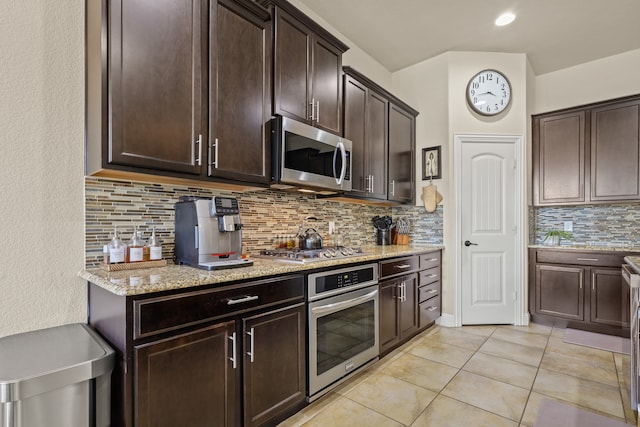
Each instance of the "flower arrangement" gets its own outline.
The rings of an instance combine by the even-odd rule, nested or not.
[[[545,235],[543,242],[544,243],[550,246],[558,246],[561,238],[568,239],[572,239],[572,234],[567,231],[554,229],[550,229]]]

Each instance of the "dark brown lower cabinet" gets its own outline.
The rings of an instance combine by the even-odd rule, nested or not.
[[[174,337],[135,347],[134,353],[136,377],[135,382],[135,425],[141,427],[201,426],[204,420],[215,420],[217,425],[226,426],[237,425],[238,402],[235,396],[240,377],[239,370],[233,368],[229,360],[230,350],[229,339],[235,331],[235,321],[218,324]]]
[[[380,282],[379,288],[380,332],[380,353],[383,354],[394,348],[399,344],[417,332],[418,328],[417,301],[417,295],[418,281],[417,274],[413,273],[411,274]]]
[[[145,295],[120,296],[93,284],[89,285],[89,323],[117,350],[116,367],[112,376],[112,425],[116,427],[193,427],[210,426],[233,427],[259,427],[274,426],[306,406],[306,315],[304,299],[304,276],[298,275],[268,278],[249,282]]]
[[[621,268],[624,257],[633,254],[622,252],[600,252],[594,251],[584,252],[565,249],[529,249],[530,291],[530,312],[532,321],[560,327],[567,327],[614,335],[627,336],[629,332],[629,289],[622,277]]]
[[[301,306],[251,317],[243,320],[244,354],[244,426],[274,425],[283,420],[277,416],[285,409],[296,406],[305,399],[306,391],[305,346],[305,307]]]

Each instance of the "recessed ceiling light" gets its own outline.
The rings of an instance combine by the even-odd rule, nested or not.
[[[505,26],[511,23],[515,20],[515,14],[514,14],[510,12],[506,12],[499,16],[495,21],[495,25],[498,26]]]

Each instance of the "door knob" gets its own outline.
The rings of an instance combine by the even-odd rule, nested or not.
[[[472,245],[477,245],[477,243],[473,243],[468,240],[467,239],[464,243],[464,245],[468,247]]]

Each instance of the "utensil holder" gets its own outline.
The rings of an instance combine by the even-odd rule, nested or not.
[[[390,230],[376,229],[376,244],[379,245],[391,245],[392,241],[392,230]]]

